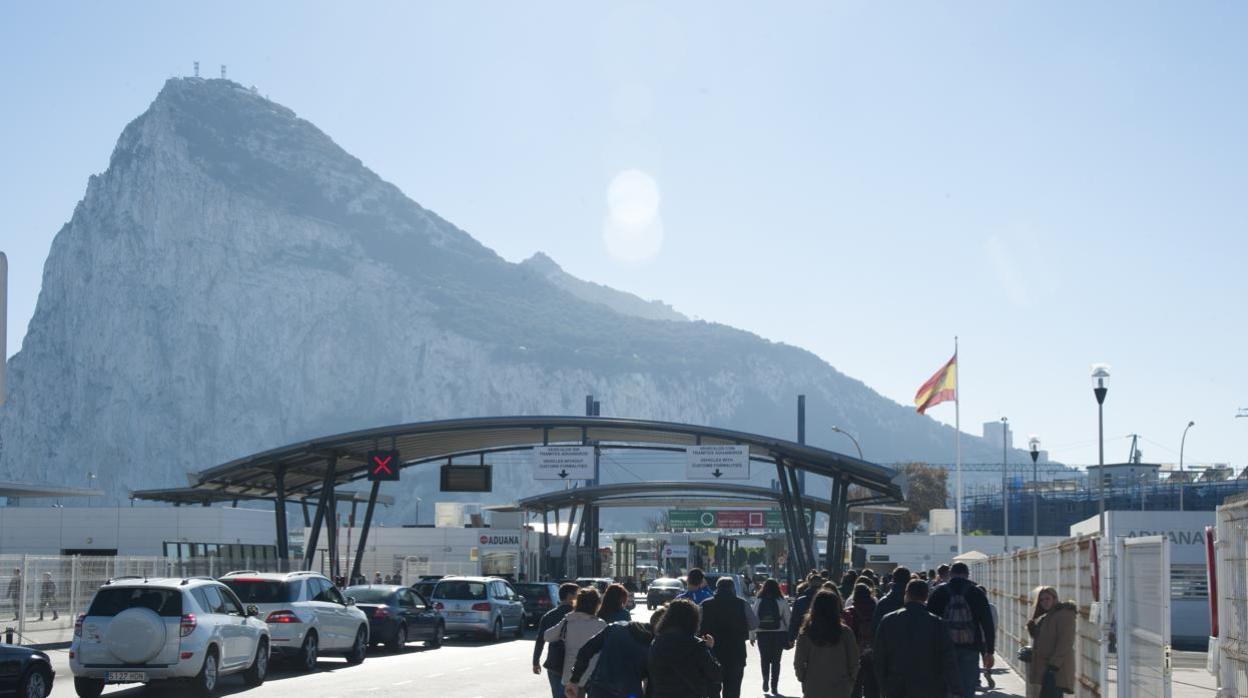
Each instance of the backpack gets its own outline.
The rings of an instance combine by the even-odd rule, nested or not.
[[[943,618],[953,644],[963,646],[976,644],[977,641],[973,616],[971,608],[964,594],[955,592],[947,586],[949,593],[949,599],[944,610]]]
[[[760,600],[758,608],[758,617],[759,621],[758,630],[771,631],[781,630],[782,620],[778,601],[773,598],[764,598]]]

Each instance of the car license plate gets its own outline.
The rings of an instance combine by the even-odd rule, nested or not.
[[[106,673],[106,681],[121,682],[148,682],[148,674],[145,672],[129,671],[111,671]]]

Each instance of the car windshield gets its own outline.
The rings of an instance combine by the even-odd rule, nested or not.
[[[182,596],[180,590],[145,587],[106,587],[98,591],[87,613],[88,616],[112,617],[127,609],[137,607],[150,609],[163,617],[180,617],[182,613]]]
[[[248,578],[226,578],[221,581],[233,591],[244,604],[258,604],[281,603],[294,601],[294,585],[287,582]]]
[[[518,584],[514,586],[517,593],[529,599],[543,598],[549,595],[548,588],[546,584]]]
[[[451,600],[478,600],[486,598],[486,584],[482,582],[477,582],[457,580],[439,582],[435,589],[433,596],[437,598]]]
[[[682,585],[679,580],[671,579],[661,579],[654,582],[652,586],[663,589],[678,589],[682,587]]]
[[[374,604],[387,604],[391,605],[395,604],[395,592],[391,589],[387,587],[365,586],[355,586],[347,588],[343,592],[343,596],[353,597],[357,603]]]

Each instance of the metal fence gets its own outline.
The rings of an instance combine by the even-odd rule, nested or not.
[[[1164,535],[1132,538],[1117,538],[1116,545],[1119,586],[1115,588],[1118,667],[1116,676],[1119,698],[1171,698],[1171,662],[1170,629],[1171,607],[1169,541]]]
[[[1217,676],[1220,696],[1248,696],[1248,499],[1218,507],[1216,522],[1216,543],[1214,548],[1217,594],[1217,638],[1210,648],[1210,667]]]
[[[1097,582],[1096,573],[1104,574],[1111,566],[1103,556],[1099,566],[1093,563],[1097,554],[1105,555],[1105,550],[1094,553],[1099,536],[1093,535],[1073,538],[1038,549],[1021,550],[970,563],[973,578],[987,589],[990,601],[996,606],[998,616],[996,645],[999,653],[1021,675],[1026,675],[1026,665],[1017,659],[1016,652],[1020,646],[1030,644],[1026,624],[1034,608],[1033,589],[1043,585],[1054,586],[1063,600],[1071,600],[1078,608],[1076,627],[1076,698],[1100,698],[1103,694],[1105,654],[1103,649],[1104,629],[1099,621],[1108,618],[1095,603],[1101,592],[1093,588]],[[1101,580],[1101,589],[1109,589],[1110,580]]]
[[[224,561],[211,557],[186,560],[160,557],[124,557],[0,555],[0,587],[5,593],[0,605],[0,629],[12,629],[21,645],[64,642],[70,640],[76,615],[85,611],[96,590],[109,579],[129,575],[160,577],[218,576],[233,569],[249,569],[263,572],[298,568],[300,561],[286,561],[271,559],[248,559],[230,562],[227,570]]]

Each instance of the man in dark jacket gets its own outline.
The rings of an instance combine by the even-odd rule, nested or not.
[[[964,696],[971,696],[979,681],[979,664],[982,657],[984,669],[992,669],[994,661],[995,628],[990,607],[984,591],[969,579],[969,569],[965,563],[957,562],[950,569],[950,580],[933,591],[927,609],[944,620],[955,648],[960,683]]]
[[[722,667],[722,698],[739,698],[747,658],[746,643],[750,632],[758,627],[757,617],[750,604],[736,596],[733,579],[726,576],[717,581],[714,596],[703,603],[700,634],[713,636],[714,640],[713,652]]]
[[[893,571],[891,577],[892,583],[888,594],[878,601],[871,621],[873,634],[878,636],[878,632],[881,621],[884,616],[903,607],[904,603],[905,590],[911,578],[911,573],[909,569],[903,566],[898,566]]]
[[[814,597],[822,587],[826,579],[812,575],[806,582],[806,586],[803,593],[795,600],[791,610],[791,617],[789,629],[789,643],[791,647],[795,642]]]
[[[927,583],[922,580],[913,580],[906,585],[903,609],[888,614],[882,619],[873,645],[873,661],[879,685],[885,698],[944,698],[948,695],[964,695],[958,677],[953,645],[943,621],[929,612],[925,605],[929,592]]]
[[[577,584],[568,582],[561,585],[558,592],[559,598],[559,605],[546,613],[540,620],[538,626],[532,661],[532,669],[534,674],[540,674],[542,670],[541,661],[542,651],[545,643],[544,636],[546,630],[555,626],[572,610],[572,602],[580,588]],[[562,675],[562,667],[557,667],[553,669],[547,669],[547,675],[553,698],[563,698]],[[565,658],[566,662],[575,658]]]
[[[610,698],[614,696],[642,698],[643,694],[642,680],[646,677],[650,645],[654,638],[653,629],[661,620],[666,609],[660,608],[653,613],[649,623],[631,622],[613,622],[588,641],[577,653],[570,684],[565,687],[565,693],[574,696],[593,657],[598,656],[596,667],[588,683],[589,695]]]

